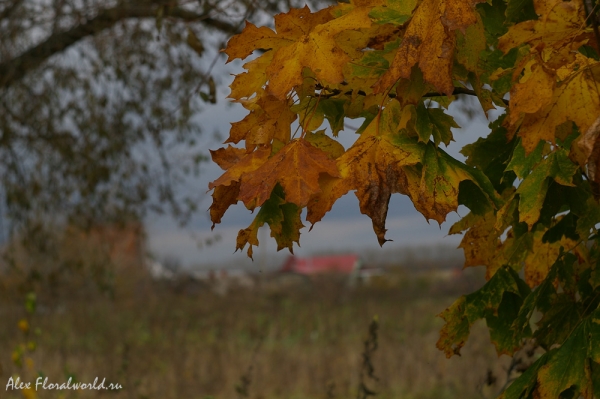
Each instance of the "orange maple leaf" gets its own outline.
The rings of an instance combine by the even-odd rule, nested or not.
[[[239,194],[241,181],[245,174],[253,171],[258,168],[266,162],[271,152],[270,146],[261,146],[251,153],[247,153],[243,150],[229,146],[211,152],[213,161],[227,171],[217,179],[209,184],[209,190],[215,189],[212,195],[213,201],[209,209],[213,228],[216,224],[221,222],[221,218],[230,206],[237,203]]]
[[[228,169],[238,162],[246,155],[246,151],[243,149],[235,148],[230,145],[225,148],[221,148],[216,150],[209,150],[213,161],[215,163],[224,170]]]
[[[254,151],[242,157],[228,168],[226,172],[217,179],[209,184],[209,190],[210,190],[218,186],[228,186],[232,184],[232,182],[239,182],[244,174],[255,170],[266,162],[271,152],[271,148],[267,146],[261,146]],[[211,152],[214,160],[216,155],[217,156],[221,154],[226,154],[226,152],[221,152],[217,151]],[[220,158],[218,162],[224,162]]]
[[[334,160],[330,159],[325,152],[313,146],[303,139],[296,139],[289,143],[260,167],[249,173],[242,179],[239,198],[250,209],[260,206],[269,199],[274,188],[277,183],[281,185],[285,193],[285,202],[293,203],[300,207],[305,207],[311,196],[321,191],[319,180],[319,174],[327,174],[332,177],[338,177],[339,173]]]

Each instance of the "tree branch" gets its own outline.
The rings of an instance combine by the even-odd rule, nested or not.
[[[20,80],[30,71],[38,67],[49,58],[86,37],[112,27],[119,21],[130,18],[149,18],[157,16],[159,6],[135,5],[129,4],[106,9],[91,19],[66,31],[54,33],[43,42],[12,59],[0,63],[0,89],[8,87],[14,82]],[[177,7],[170,7],[165,16],[186,21],[200,21],[207,26],[229,33],[236,33],[239,29],[235,26],[226,22],[215,19],[203,14],[199,14]]]
[[[330,98],[336,96],[340,94],[351,95],[353,91],[351,90],[345,91],[338,89],[330,89],[325,87],[320,84],[316,84],[315,87],[318,90],[326,90],[329,92],[325,94],[320,94],[320,98]],[[474,96],[478,96],[475,91],[467,88],[455,87],[452,94],[455,95],[462,94]],[[424,98],[445,96],[445,94],[436,92],[428,92],[423,95]],[[366,92],[360,90],[355,93],[362,96],[367,96]],[[397,95],[394,93],[390,93],[387,95],[391,98],[395,98]],[[509,105],[509,100],[502,99],[503,103],[507,106]]]
[[[453,93],[451,94],[455,95],[462,94],[474,96],[477,96],[476,92],[473,90],[465,88],[457,87],[455,87]],[[425,94],[424,93],[423,97],[434,97],[445,96],[445,94],[434,92],[430,92]],[[503,103],[507,106],[509,105],[509,100],[503,99],[502,98]]]

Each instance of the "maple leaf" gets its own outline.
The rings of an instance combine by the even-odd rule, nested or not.
[[[413,66],[410,79],[400,78],[396,87],[397,100],[399,101],[403,108],[407,105],[411,104],[416,106],[421,103],[422,96],[429,91],[429,86],[424,81],[422,71],[417,66]]]
[[[275,186],[279,183],[285,192],[285,200],[289,203],[293,203],[302,208],[306,206],[311,196],[320,192],[319,174],[327,174],[332,177],[338,177],[339,173],[334,161],[328,157],[327,153],[310,144],[305,139],[296,139],[287,144],[259,168],[247,173],[241,182],[239,199],[245,203],[248,208],[252,209],[257,206],[261,206],[270,196]]]
[[[478,12],[476,15],[477,21],[466,28],[464,33],[457,31],[456,54],[456,60],[461,64],[469,71],[477,73],[481,73],[482,69],[480,65],[481,52],[487,49],[487,43],[485,35],[485,28],[482,20]]]
[[[561,261],[565,259],[561,259],[553,264],[546,276],[545,280],[525,298],[523,305],[513,323],[514,336],[517,337],[527,335],[531,335],[531,319],[536,309],[541,312],[546,312],[552,307],[551,298],[556,292],[554,285],[556,279],[557,267],[563,266]]]
[[[266,27],[257,28],[254,24],[247,22],[243,31],[238,35],[233,36],[229,41],[226,48],[223,50],[228,56],[227,63],[237,58],[243,59],[249,56],[257,49],[273,50],[292,44],[303,36],[308,34],[317,26],[332,20],[331,7],[323,9],[315,13],[311,13],[309,8],[306,6],[301,9],[291,9],[287,14],[279,14],[275,16],[275,29],[277,33]]]
[[[386,24],[403,25],[410,17],[413,10],[417,4],[417,0],[402,1],[404,0],[388,0],[384,4],[373,8],[369,15],[377,24]]]
[[[422,176],[418,191],[410,190],[409,194],[415,206],[426,218],[435,220],[440,224],[444,222],[447,214],[457,209],[459,204],[459,184],[464,181],[471,181],[483,195],[484,200],[496,208],[501,202],[487,177],[477,170],[455,160],[442,150],[430,143],[427,147],[423,160]]]
[[[245,174],[256,169],[267,161],[271,151],[269,147],[261,147],[249,154],[242,150],[230,146],[215,151],[211,151],[213,161],[227,171],[216,180],[209,184],[209,189],[215,189],[212,195],[213,201],[209,209],[212,223],[213,230],[216,223],[220,223],[223,215],[231,205],[236,204],[238,200],[241,180]]]
[[[522,76],[518,82],[513,85],[510,92],[510,124],[516,124],[522,116],[521,113],[533,114],[551,103],[556,82],[556,77],[554,71],[548,69],[537,59],[533,58],[526,63]]]
[[[456,301],[448,308],[438,315],[447,322],[440,332],[440,337],[436,345],[441,350],[449,357],[460,354],[460,350],[464,345],[470,333],[470,328],[478,319],[485,318],[487,322],[493,324],[496,329],[509,330],[512,322],[511,318],[498,319],[498,316],[505,317],[506,313],[510,313],[506,307],[518,310],[523,299],[529,295],[530,290],[522,281],[514,270],[505,266],[498,271],[481,289],[471,294],[463,296]],[[513,339],[505,340],[504,335],[501,331],[493,331],[492,340],[496,346],[498,354],[512,354],[519,346],[518,341]],[[510,301],[511,294],[517,301]]]
[[[370,27],[371,23],[367,8],[357,8],[351,12],[341,17],[315,27],[313,31],[301,38],[292,45],[279,49],[275,54],[271,63],[266,70],[269,81],[267,90],[278,98],[284,99],[291,88],[302,83],[302,70],[306,67],[310,68],[315,74],[317,78],[325,83],[341,83],[344,79],[342,68],[351,59],[335,41],[334,36],[345,30],[352,30]]]
[[[308,132],[305,136],[305,140],[315,147],[321,150],[327,154],[331,159],[335,159],[341,156],[345,151],[344,147],[337,141],[333,139],[326,135],[324,130],[313,133]]]
[[[489,269],[496,270],[501,266],[507,262],[501,250],[502,244],[495,227],[496,221],[496,216],[493,212],[489,212],[483,215],[478,215],[471,212],[459,221],[452,225],[448,234],[457,234],[466,231],[463,238],[458,248],[463,248],[465,259],[464,267],[468,267],[486,265]],[[489,277],[494,274],[489,272]]]
[[[231,92],[228,97],[237,102],[242,102],[242,99],[246,98],[250,98],[256,93],[260,93],[267,81],[266,68],[272,61],[273,55],[273,51],[269,51],[263,55],[243,65],[247,72],[237,74],[230,86]]]
[[[567,339],[552,355],[551,360],[539,369],[537,378],[539,383],[537,390],[540,398],[552,398],[559,397],[565,390],[575,387],[575,395],[581,394],[585,399],[592,399],[594,395],[593,381],[590,374],[590,361],[600,364],[600,310],[596,310],[582,320]]]
[[[230,168],[241,160],[246,154],[246,150],[236,148],[229,145],[225,148],[221,148],[217,150],[210,150],[212,160],[218,165],[221,169],[226,170]]]
[[[554,0],[537,0],[535,4],[536,13],[540,15],[539,19],[521,22],[509,28],[508,32],[499,39],[498,46],[505,53],[511,49],[527,43],[534,47],[542,48],[551,47],[558,49],[565,46],[571,48],[576,45],[580,45],[581,40],[586,35],[583,29],[586,25],[582,2],[575,0],[570,1]]]
[[[383,92],[389,89],[400,78],[410,79],[412,67],[417,64],[422,71],[425,81],[431,84],[440,92],[450,96],[454,90],[452,75],[452,68],[456,41],[455,30],[463,30],[478,21],[478,17],[473,5],[480,1],[458,0],[424,0],[416,9],[408,25],[402,41],[391,66],[374,87],[374,92]]]
[[[229,166],[224,174],[217,179],[209,184],[209,190],[222,185],[227,186],[234,182],[239,182],[243,175],[256,169],[266,162],[271,152],[271,148],[264,146],[259,146],[256,150],[239,157],[238,161],[232,162],[228,159],[231,153],[236,152],[231,150],[219,151],[219,150],[211,152],[214,161],[219,164]]]
[[[210,218],[212,222],[211,230],[213,230],[216,224],[220,223],[223,216],[230,206],[237,204],[240,190],[240,182],[234,181],[229,185],[226,186],[222,185],[214,187],[213,202],[209,208]]]
[[[292,203],[287,202],[283,199],[284,195],[283,191],[280,186],[276,186],[270,196],[268,200],[263,203],[257,215],[249,227],[238,232],[236,250],[243,250],[247,243],[249,247],[247,251],[248,256],[252,259],[253,251],[252,246],[259,246],[258,231],[264,224],[268,224],[271,230],[271,237],[275,238],[278,246],[277,251],[287,247],[292,254],[293,252],[293,242],[299,244],[300,230],[303,226],[300,217],[301,208]]]
[[[312,198],[308,208],[307,220],[313,224],[320,220],[338,198],[352,190],[356,190],[356,195],[359,200],[361,212],[369,216],[372,220],[374,230],[381,246],[386,242],[385,235],[385,221],[390,198],[393,193],[407,193],[406,187],[409,183],[402,167],[408,165],[414,165],[421,161],[425,147],[415,140],[399,134],[394,134],[394,119],[391,107],[384,112],[381,119],[377,118],[373,120],[350,149],[338,158],[337,164],[340,171],[341,179],[337,181],[326,181],[324,192]]]
[[[572,180],[573,176],[577,170],[577,166],[569,158],[566,150],[561,149],[552,153],[538,164],[529,175],[524,178],[515,193],[520,198],[518,207],[519,211],[519,221],[527,223],[530,229],[538,220],[548,190],[550,178],[564,186],[573,186]]]
[[[528,252],[524,262],[525,266],[525,281],[531,288],[540,285],[546,278],[552,266],[564,248],[571,250],[575,250],[579,247],[577,242],[567,238],[562,238],[555,242],[544,242],[543,238],[546,231],[545,229],[539,229],[534,232],[532,250]],[[584,250],[579,249],[578,253]]]
[[[447,114],[440,108],[426,108],[422,102],[416,106],[416,119],[414,127],[419,137],[419,139],[425,143],[429,142],[430,137],[433,136],[433,140],[436,146],[443,142],[447,147],[453,139],[451,128],[459,128],[459,127],[451,116]]]
[[[330,14],[331,8],[312,14],[306,6],[301,10],[293,10],[286,14],[279,14],[275,20],[276,33],[267,27],[258,28],[248,22],[241,34],[233,37],[225,50],[229,57],[228,62],[236,58],[245,58],[257,49],[268,49],[273,51],[272,59],[265,68],[265,76],[268,81],[267,91],[282,101],[292,88],[303,83],[302,70],[306,67],[310,68],[321,81],[334,84],[343,82],[342,67],[351,59],[335,41],[334,36],[344,31],[371,27],[371,21],[368,16],[369,8],[359,7],[339,18],[333,19]],[[267,64],[267,60],[263,60],[261,65]],[[261,78],[260,82],[266,79]]]
[[[600,109],[600,94],[597,88],[597,82],[600,75],[600,63],[589,59],[578,54],[575,60],[570,66],[572,73],[561,82],[553,91],[550,101],[536,112],[524,115],[520,124],[514,124],[510,131],[514,132],[517,126],[519,127],[519,135],[523,140],[523,145],[528,153],[535,149],[540,140],[555,142],[556,128],[566,121],[573,121],[581,131],[587,131],[595,120]]]
[[[490,280],[503,265],[513,265],[516,271],[520,269],[532,246],[532,239],[531,234],[521,228],[510,227],[514,222],[517,212],[517,201],[509,201],[495,213],[492,208],[485,213],[479,215],[471,212],[451,227],[449,234],[458,234],[464,232],[464,236],[459,246],[464,249],[465,259],[465,267],[485,265],[486,269],[485,279]],[[505,237],[501,238],[502,232],[506,232]]]
[[[244,139],[247,150],[253,150],[256,146],[269,144],[275,139],[283,143],[289,142],[291,134],[291,124],[296,118],[296,114],[290,110],[288,102],[279,100],[272,96],[263,96],[247,104],[251,111],[243,120],[231,124],[230,136],[224,143],[238,143]]]

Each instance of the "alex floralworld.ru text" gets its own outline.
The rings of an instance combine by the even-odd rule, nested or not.
[[[67,382],[61,384],[57,383],[52,383],[48,381],[48,377],[38,377],[35,382],[35,390],[43,389],[44,390],[77,390],[81,389],[100,390],[119,390],[123,388],[119,383],[106,383],[105,377],[100,383],[97,376],[92,383],[73,382],[71,376]],[[6,391],[10,390],[17,390],[32,389],[32,382],[22,382],[18,376],[16,379],[10,377],[6,385]]]

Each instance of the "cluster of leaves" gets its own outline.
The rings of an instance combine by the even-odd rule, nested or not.
[[[299,242],[302,209],[307,208],[306,219],[311,225],[321,220],[338,198],[352,190],[358,198],[361,212],[371,217],[379,244],[385,243],[385,221],[391,194],[406,194],[421,214],[440,223],[461,204],[471,211],[449,229],[451,234],[461,234],[467,266],[485,265],[488,282],[481,290],[460,298],[440,315],[446,322],[437,345],[449,356],[459,353],[475,320],[485,319],[498,354],[512,355],[532,337],[546,352],[502,394],[508,398],[600,397],[600,246],[596,226],[600,221],[596,167],[600,155],[599,126],[600,105],[598,44],[594,35],[595,15],[582,1],[542,0],[355,0],[312,13],[307,7],[275,16],[274,30],[248,23],[241,34],[232,38],[225,50],[229,61],[263,51],[244,65],[246,71],[236,76],[229,96],[250,111],[242,121],[233,123],[227,143],[244,143],[243,148],[228,146],[212,152],[213,159],[226,173],[209,185],[214,191],[210,212],[213,223],[219,223],[227,208],[241,200],[249,210],[259,209],[251,226],[239,232],[236,249],[248,247],[248,256],[258,243],[257,230],[266,223],[281,250]],[[458,94],[476,95],[485,112],[501,107],[506,113],[490,124],[491,134],[461,149],[466,162],[456,160],[441,149],[453,140],[452,129],[459,127],[447,110]],[[336,139],[346,119],[364,118],[357,140],[346,150]],[[327,121],[331,132],[318,129]]]

